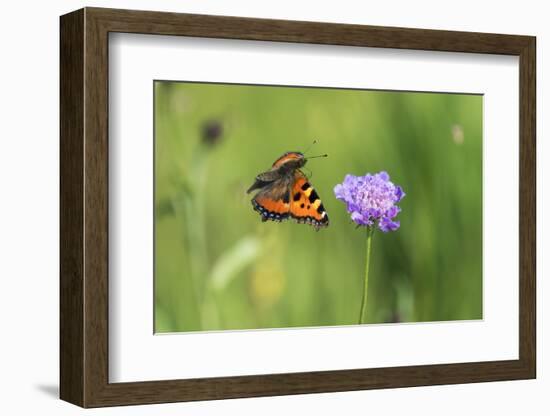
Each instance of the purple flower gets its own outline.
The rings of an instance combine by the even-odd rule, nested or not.
[[[396,205],[405,195],[401,187],[393,184],[387,172],[383,171],[373,175],[369,174],[362,176],[346,175],[343,183],[335,186],[334,191],[336,198],[345,202],[347,206],[347,210],[351,215],[351,219],[359,225],[370,227],[377,225],[380,230],[384,232],[394,231],[399,228],[400,222],[394,220],[401,209]]]

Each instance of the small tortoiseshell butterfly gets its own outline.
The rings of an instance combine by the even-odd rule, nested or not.
[[[305,174],[300,170],[311,157],[307,159],[302,152],[287,152],[277,159],[273,164],[270,170],[257,175],[253,184],[247,191],[247,194],[259,188],[259,191],[251,201],[254,209],[261,215],[262,221],[270,220],[279,222],[291,218],[295,219],[299,223],[306,223],[312,225],[317,230],[322,227],[327,227],[329,223],[328,216],[316,191],[310,184]],[[326,157],[326,155],[315,157]]]

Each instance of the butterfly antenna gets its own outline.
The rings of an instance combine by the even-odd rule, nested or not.
[[[311,147],[317,143],[317,142],[316,138],[308,147],[303,153],[304,155],[308,153],[307,152],[311,149]]]
[[[328,154],[322,154],[324,155],[319,155],[306,158],[309,160],[310,159],[317,158],[321,158],[328,157]]]

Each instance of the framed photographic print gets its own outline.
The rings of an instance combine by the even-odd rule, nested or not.
[[[535,293],[535,37],[91,8],[61,16],[61,366],[60,398],[84,407],[92,407],[523,379],[536,377]]]

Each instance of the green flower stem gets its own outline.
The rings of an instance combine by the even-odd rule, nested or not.
[[[367,227],[366,255],[365,275],[364,278],[363,294],[360,313],[359,320],[359,324],[363,324],[366,323],[367,297],[368,293],[368,282],[370,261],[371,247],[372,239],[374,232],[374,227]]]

